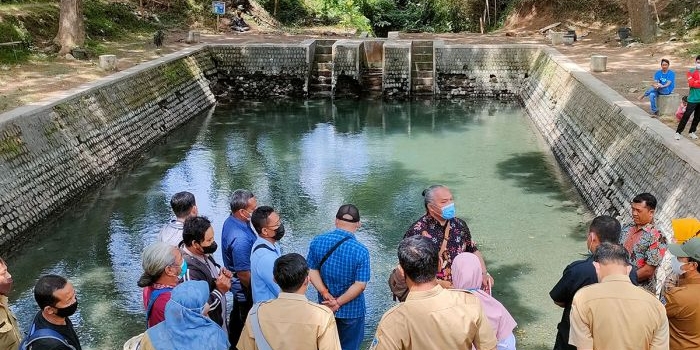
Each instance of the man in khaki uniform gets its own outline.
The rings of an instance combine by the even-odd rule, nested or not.
[[[309,283],[308,266],[303,256],[291,252],[276,259],[273,269],[273,278],[282,290],[277,298],[255,305],[249,314],[237,345],[238,350],[257,350],[261,342],[266,341],[272,349],[281,350],[341,350],[340,342],[334,315],[328,307],[308,301],[305,295]],[[264,339],[256,338],[256,324],[260,324],[258,330]]]
[[[10,310],[8,303],[8,296],[7,296],[12,288],[12,277],[7,268],[7,266],[4,260],[0,259],[0,349],[7,350],[17,350],[21,341],[21,336],[16,318]]]
[[[406,301],[392,308],[385,313],[380,321],[370,349],[383,350],[395,349],[408,350],[440,349],[469,350],[474,346],[479,350],[495,350],[497,345],[496,336],[482,310],[480,299],[466,291],[443,289],[436,280],[438,265],[438,249],[429,238],[419,235],[403,239],[398,248],[399,266],[405,277],[409,292]]]
[[[665,306],[670,326],[670,350],[695,349],[700,349],[700,273],[698,269],[700,262],[700,238],[692,238],[681,245],[675,244],[669,244],[669,251],[675,256],[672,261],[673,271],[680,276],[678,287],[671,288],[665,295],[667,302]]]
[[[570,318],[570,332],[569,343],[579,350],[617,350],[626,349],[669,350],[669,325],[663,305],[650,293],[633,285],[629,278],[631,267],[627,263],[629,255],[624,247],[618,244],[606,242],[598,247],[594,255],[594,265],[599,282],[582,288],[574,296]]]

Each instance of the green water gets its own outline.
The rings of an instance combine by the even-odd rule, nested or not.
[[[447,184],[454,194],[458,216],[466,219],[496,281],[493,294],[506,305],[518,322],[519,349],[551,349],[561,311],[548,297],[549,290],[558,279],[564,266],[585,251],[583,215],[577,198],[561,180],[550,156],[539,143],[520,106],[513,104],[461,101],[390,103],[378,101],[281,101],[260,103],[246,102],[197,117],[142,157],[132,169],[80,203],[37,233],[39,237],[8,262],[16,281],[11,303],[25,329],[37,310],[32,294],[33,281],[42,273],[56,273],[67,276],[76,286],[80,303],[79,312],[73,317],[84,349],[120,349],[126,339],[143,331],[144,321],[140,290],[135,284],[141,272],[139,254],[170,216],[169,197],[177,191],[188,190],[196,195],[199,212],[212,220],[219,243],[221,227],[228,214],[228,197],[235,188],[248,188],[254,192],[260,205],[271,205],[280,211],[288,232],[281,243],[285,251],[306,254],[310,240],[317,234],[332,228],[337,207],[350,201],[360,208],[363,224],[357,236],[370,250],[373,275],[366,291],[368,304],[366,339],[370,339],[380,317],[392,304],[386,281],[389,272],[396,263],[396,246],[408,226],[424,213],[421,190],[433,183]]]

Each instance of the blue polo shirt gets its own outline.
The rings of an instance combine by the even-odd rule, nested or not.
[[[319,270],[320,261],[335,244],[345,237],[350,237],[334,251],[320,268],[320,274],[331,295],[337,298],[348,290],[350,286],[356,282],[370,282],[370,261],[368,249],[357,240],[353,233],[339,229],[319,235],[312,240],[307,258],[307,262],[310,269]],[[355,318],[364,317],[366,310],[364,292],[356,298],[341,306],[334,316],[337,318]],[[319,301],[324,300],[319,293]]]
[[[280,288],[274,280],[273,275],[274,262],[281,254],[281,249],[279,243],[272,243],[262,238],[258,238],[254,243],[250,257],[251,267],[251,281],[253,302],[257,303],[277,298],[280,292]]]
[[[222,255],[224,266],[232,272],[243,271],[251,271],[250,255],[251,250],[257,236],[247,222],[242,221],[231,215],[224,221],[222,232]],[[231,290],[237,301],[245,301],[246,299],[242,291],[242,287],[239,279],[235,277],[232,281]]]

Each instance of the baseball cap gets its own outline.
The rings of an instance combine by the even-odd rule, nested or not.
[[[668,249],[671,253],[677,257],[688,257],[700,261],[700,238],[692,238],[681,245],[677,244],[669,244]]]
[[[336,217],[337,219],[349,222],[359,222],[360,220],[359,210],[352,204],[343,204],[338,210]]]

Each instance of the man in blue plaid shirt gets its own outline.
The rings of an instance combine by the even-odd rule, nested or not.
[[[336,229],[318,236],[312,240],[307,259],[310,270],[309,274],[314,287],[318,290],[320,301],[334,311],[342,350],[358,350],[362,341],[364,333],[366,306],[363,292],[370,277],[370,261],[368,249],[356,239],[354,234],[360,226],[360,219],[359,210],[353,204],[345,204],[340,207],[336,215],[335,225]]]

